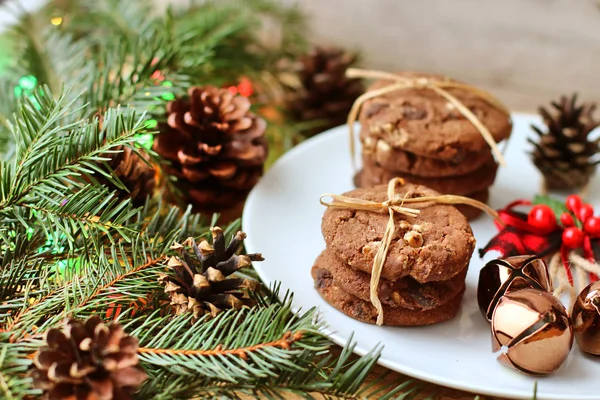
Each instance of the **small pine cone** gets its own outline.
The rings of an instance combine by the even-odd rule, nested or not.
[[[258,282],[252,279],[227,278],[239,269],[251,266],[252,261],[263,261],[262,255],[258,254],[239,255],[238,253],[246,236],[243,232],[238,232],[227,246],[222,229],[214,226],[211,230],[213,241],[212,245],[204,240],[197,244],[193,238],[188,238],[183,245],[176,243],[171,248],[179,253],[179,257],[171,257],[168,262],[173,274],[161,274],[158,280],[165,285],[164,291],[170,296],[171,304],[174,308],[177,315],[192,311],[195,320],[205,315],[215,316],[220,312],[227,309],[239,309],[243,306],[251,306],[255,302],[248,296],[249,292],[257,291]],[[193,250],[193,257],[185,250],[186,245]]]
[[[295,119],[299,121],[306,121],[323,120],[326,125],[304,132],[308,137],[325,130],[346,123],[349,112],[354,102],[364,91],[362,80],[346,78],[345,74],[347,69],[357,62],[357,56],[337,48],[315,47],[312,51],[300,57],[293,67],[298,74],[299,82],[292,86],[286,96],[287,108]]]
[[[532,125],[532,129],[539,135],[539,141],[528,140],[535,146],[531,154],[534,163],[544,177],[548,189],[570,189],[585,186],[593,175],[598,162],[593,159],[599,150],[599,139],[590,139],[589,135],[600,123],[594,119],[593,114],[596,108],[596,104],[587,104],[577,105],[577,95],[570,97],[562,96],[559,102],[552,102],[554,113],[540,106],[540,112],[547,129],[543,131]]]
[[[189,89],[187,98],[177,99],[167,104],[167,122],[160,124],[159,133],[155,138],[153,149],[165,160],[164,170],[168,174],[176,177],[175,187],[186,203],[193,204],[198,211],[211,212],[218,212],[229,209],[243,202],[262,174],[267,154],[267,142],[265,138],[266,122],[250,112],[250,101],[245,97],[231,94],[227,89],[221,89],[210,87],[193,87]]]
[[[138,206],[144,204],[148,196],[152,196],[156,183],[155,177],[156,173],[155,169],[147,162],[148,158],[144,153],[146,161],[142,160],[130,147],[122,147],[120,153],[113,153],[109,156],[111,159],[108,164],[115,174],[130,192],[126,192],[121,190],[117,192],[120,199],[131,199],[132,203]],[[101,182],[114,189],[118,189],[104,178],[100,178]]]
[[[32,373],[34,386],[44,392],[43,398],[50,400],[72,399],[123,400],[132,399],[136,388],[146,380],[147,376],[138,366],[137,340],[125,333],[119,324],[113,323],[107,326],[98,317],[94,316],[84,322],[72,319],[67,320],[62,330],[56,329],[49,330],[46,337],[47,347],[43,347],[36,353],[33,361],[36,368]]]

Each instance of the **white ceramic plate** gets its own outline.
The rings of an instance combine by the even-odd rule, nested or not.
[[[249,252],[261,252],[267,260],[254,264],[260,276],[267,284],[281,282],[283,290],[288,289],[294,292],[294,308],[306,310],[317,305],[328,326],[327,333],[335,343],[344,345],[353,331],[357,342],[356,353],[363,354],[382,342],[385,346],[379,363],[391,369],[427,381],[476,393],[514,398],[531,399],[535,379],[521,374],[499,364],[491,350],[489,324],[481,317],[476,300],[476,288],[479,270],[484,263],[474,254],[467,278],[467,288],[460,313],[451,321],[427,327],[409,328],[378,327],[353,320],[327,304],[314,289],[310,271],[313,262],[325,246],[320,229],[321,218],[325,208],[319,204],[319,196],[324,193],[341,193],[352,189],[353,170],[350,161],[348,131],[346,127],[337,127],[301,144],[283,156],[268,172],[252,192],[246,204],[243,219],[243,226],[248,235],[246,245]],[[513,134],[506,152],[507,167],[501,169],[491,192],[490,206],[500,208],[516,198],[532,198],[539,187],[540,179],[526,152],[530,148],[525,139],[534,135],[529,127],[530,123],[539,123],[537,117],[515,113]],[[583,400],[600,399],[600,358],[585,357],[574,344],[573,350],[564,365],[553,375],[538,379],[538,399]],[[471,224],[480,248],[496,233],[491,219],[481,217]],[[597,185],[593,185],[590,199],[600,199]]]

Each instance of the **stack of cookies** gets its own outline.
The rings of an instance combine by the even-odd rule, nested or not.
[[[377,293],[383,306],[383,324],[393,326],[416,326],[433,324],[450,319],[456,315],[459,310],[465,287],[465,279],[469,262],[475,245],[475,240],[466,218],[453,206],[436,204],[429,202],[411,203],[409,207],[421,210],[417,217],[395,215],[395,231],[382,271]],[[390,217],[388,213],[331,208],[326,210],[322,220],[322,232],[327,246],[317,259],[311,270],[316,289],[329,304],[352,318],[369,323],[375,323],[378,314],[370,299],[370,283],[374,257],[381,243]],[[357,189],[343,195],[379,203],[387,200],[387,184],[373,187]],[[414,197],[437,196],[437,192],[420,185],[407,184],[397,188],[396,195]]]
[[[365,101],[360,114],[363,169],[355,176],[355,184],[358,188],[387,183],[392,177],[400,177],[410,182],[427,186],[441,193],[467,196],[487,203],[489,186],[493,184],[498,166],[487,143],[478,129],[446,99],[430,89],[416,88],[399,90]],[[480,91],[471,91],[461,88],[450,88],[446,90],[469,109],[489,131],[496,143],[510,137],[512,127],[510,115],[479,95]],[[456,82],[436,75],[411,73],[401,73],[396,75],[412,78],[433,78]],[[464,206],[458,208],[470,219],[480,215],[479,209]],[[390,81],[379,80],[368,90],[374,90],[390,85]]]

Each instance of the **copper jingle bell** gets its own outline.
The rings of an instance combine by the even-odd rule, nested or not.
[[[575,338],[581,350],[594,355],[600,355],[600,280],[590,284],[581,291],[573,307],[572,314],[572,321],[575,334]]]
[[[494,310],[498,302],[502,296],[511,291],[526,288],[530,288],[548,291],[552,291],[552,285],[549,273],[545,262],[536,256],[528,255],[523,255],[493,260],[489,262],[481,269],[479,277],[477,292],[478,303],[480,310],[486,319],[490,322]]]
[[[556,371],[568,356],[573,342],[573,328],[567,312],[562,303],[549,292],[533,289],[523,289],[508,293],[500,299],[493,313],[491,322],[493,351],[505,350],[498,356],[498,362],[528,374],[543,375]]]

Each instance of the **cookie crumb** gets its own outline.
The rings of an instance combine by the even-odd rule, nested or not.
[[[408,231],[404,236],[404,241],[410,246],[414,248],[422,247],[423,243],[423,237],[420,232],[412,231]]]
[[[361,252],[366,256],[367,256],[371,253],[372,249],[371,248],[369,245],[366,245],[362,247]]]
[[[411,224],[404,220],[401,220],[399,224],[400,228],[404,230],[405,229],[411,228]]]

